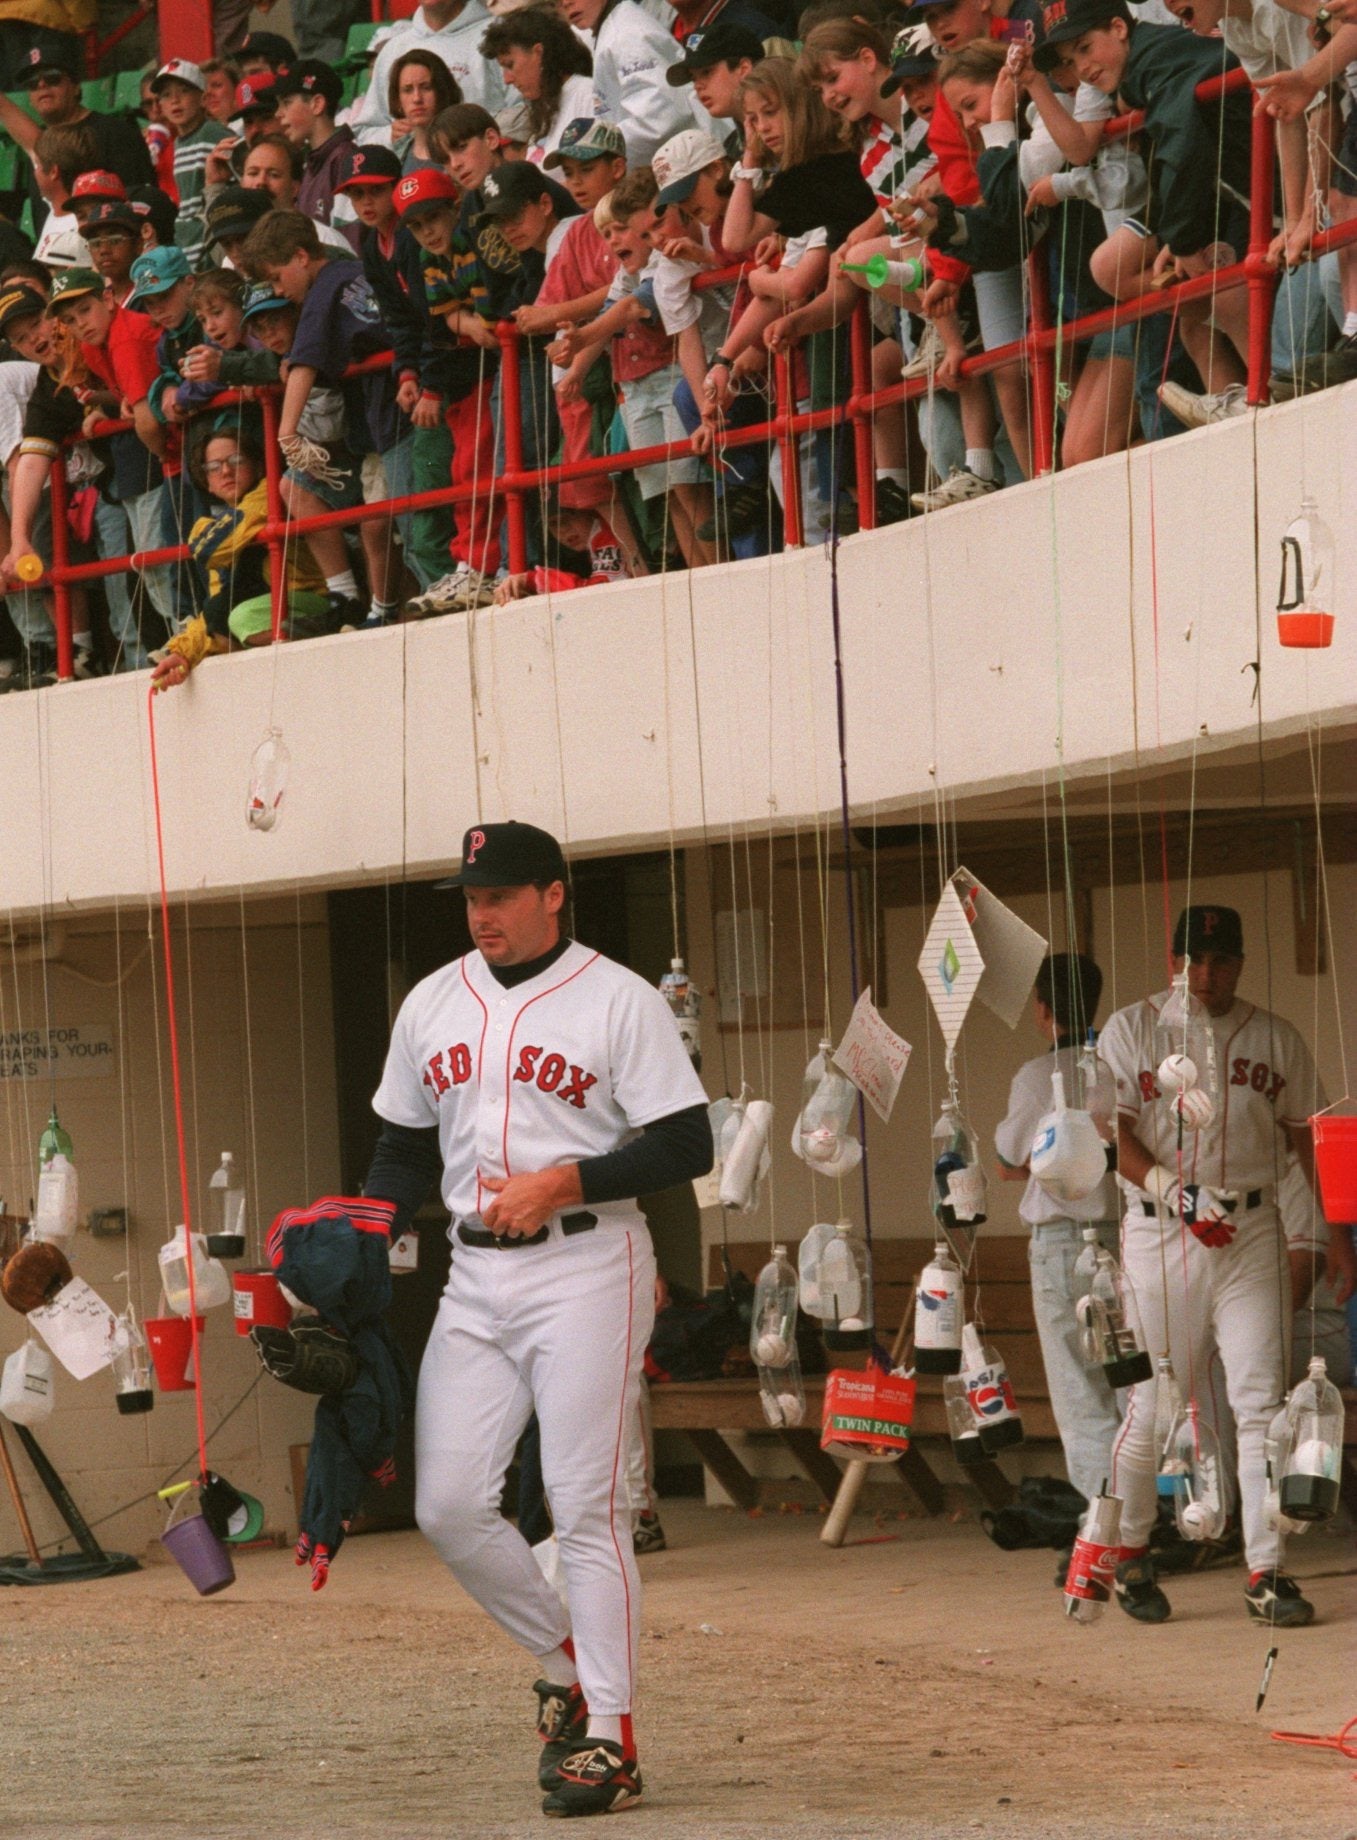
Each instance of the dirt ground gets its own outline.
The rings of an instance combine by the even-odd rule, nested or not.
[[[1357,1840],[1353,1763],[1268,1741],[1275,1726],[1331,1734],[1357,1711],[1357,1573],[1349,1537],[1311,1532],[1291,1555],[1322,1615],[1317,1628],[1283,1635],[1265,1713],[1253,1712],[1268,1637],[1244,1617],[1239,1569],[1170,1581],[1175,1618],[1161,1629],[1139,1628],[1113,1610],[1090,1629],[1063,1620],[1048,1553],[998,1553],[972,1521],[856,1520],[844,1550],[823,1548],[815,1515],[745,1515],[688,1502],[665,1504],[671,1551],[644,1559],[643,1694],[636,1721],[648,1794],[622,1831],[680,1840],[916,1840],[1140,1840]],[[8,1840],[173,1840],[278,1834],[304,1840],[540,1835],[530,1665],[459,1592],[415,1532],[351,1540],[323,1593],[313,1597],[287,1551],[244,1554],[233,1589],[203,1601],[168,1562],[116,1580],[0,1593],[0,1833]]]

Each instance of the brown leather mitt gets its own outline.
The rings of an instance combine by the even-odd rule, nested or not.
[[[0,1290],[6,1302],[19,1313],[24,1314],[50,1301],[72,1277],[72,1269],[64,1253],[54,1244],[41,1240],[25,1242],[13,1255],[0,1273]]]

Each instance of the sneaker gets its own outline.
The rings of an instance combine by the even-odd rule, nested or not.
[[[381,615],[370,611],[365,618],[355,623],[345,623],[338,629],[342,632],[371,632],[384,629],[396,623],[396,617],[394,613],[390,615]]]
[[[721,537],[735,538],[756,533],[765,529],[768,523],[768,495],[764,486],[740,484],[730,489],[718,501],[714,514],[697,527],[695,534],[699,541],[710,543]]]
[[[926,322],[914,357],[903,365],[900,376],[906,380],[928,376],[936,369],[944,354],[943,342],[935,323],[930,320]]]
[[[559,1766],[564,1757],[579,1749],[587,1730],[587,1707],[579,1685],[559,1686],[539,1678],[533,1689],[538,1699],[537,1732],[542,1745],[538,1769],[539,1787],[549,1791],[557,1787]]]
[[[926,512],[946,508],[985,496],[998,490],[998,482],[983,480],[964,467],[952,469],[947,480],[930,490],[911,495],[911,503],[918,510]]]
[[[461,563],[456,569],[434,583],[426,590],[406,603],[405,611],[418,617],[430,617],[489,604],[493,598],[493,584],[488,584],[483,576]]]
[[[667,1543],[665,1534],[657,1513],[641,1513],[633,1530],[633,1551],[637,1556],[667,1550]]]
[[[1314,1621],[1314,1606],[1303,1596],[1296,1580],[1274,1568],[1263,1572],[1245,1587],[1246,1604],[1250,1618],[1277,1628],[1307,1626]]]
[[[642,1781],[636,1761],[625,1757],[621,1745],[611,1740],[602,1738],[587,1741],[568,1752],[558,1767],[556,1786],[546,1796],[542,1805],[544,1814],[568,1817],[619,1812],[636,1804],[642,1795]]]
[[[327,596],[327,612],[323,619],[323,630],[328,633],[350,630],[365,617],[365,609],[362,601],[331,591]],[[320,627],[319,621],[313,630],[303,631],[297,615],[289,615],[289,627],[296,626],[296,630],[289,633],[290,637],[302,637],[315,636]]]
[[[1220,393],[1195,393],[1172,380],[1161,385],[1158,391],[1159,400],[1170,413],[1187,428],[1205,427],[1245,414],[1248,409],[1246,385],[1233,383]]]
[[[1148,1624],[1163,1624],[1172,1615],[1169,1601],[1157,1583],[1154,1565],[1148,1554],[1122,1561],[1115,1570],[1115,1595],[1121,1609],[1136,1621]]]
[[[878,478],[875,482],[875,503],[876,525],[880,528],[908,518],[913,515],[913,506],[908,491],[892,479]]]

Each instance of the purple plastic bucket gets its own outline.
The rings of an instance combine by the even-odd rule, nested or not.
[[[229,1587],[236,1580],[233,1563],[225,1546],[211,1530],[201,1513],[197,1512],[170,1524],[162,1536],[162,1543],[200,1595],[208,1596]]]

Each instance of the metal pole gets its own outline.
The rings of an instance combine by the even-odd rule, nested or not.
[[[286,512],[281,491],[282,470],[278,436],[279,414],[277,397],[270,392],[261,394],[268,527],[265,537],[270,567],[271,635],[274,643],[286,638],[287,590],[285,576],[285,540],[280,533],[286,522]]]
[[[786,548],[800,547],[804,544],[799,471],[798,436],[795,426],[795,408],[791,355],[783,349],[775,353],[775,386],[776,398],[774,418],[777,429],[777,441],[782,460],[784,541]]]
[[[1248,404],[1257,406],[1266,404],[1270,398],[1272,315],[1280,272],[1266,261],[1272,235],[1274,156],[1274,132],[1272,118],[1255,110],[1252,119],[1249,246],[1245,262],[1248,296]]]
[[[520,340],[517,327],[512,321],[503,321],[497,327],[501,345],[501,397],[506,479],[515,483],[502,483],[507,499],[508,560],[510,572],[518,574],[527,568],[526,524],[523,488],[519,480],[523,467],[521,408]]]
[[[65,472],[65,458],[62,454],[52,465],[50,479],[52,533],[51,538],[52,566],[50,573],[53,598],[58,680],[64,682],[73,680],[72,608],[70,588],[63,575],[69,563],[69,497]]]
[[[1051,314],[1048,278],[1045,263],[1045,247],[1042,243],[1028,257],[1030,312],[1026,342],[1028,358],[1031,411],[1033,472],[1036,477],[1049,475],[1055,467],[1055,434],[1054,419],[1056,365],[1050,344],[1035,335],[1050,331]]]
[[[859,529],[866,530],[876,529],[875,482],[875,467],[872,431],[869,310],[867,300],[861,299],[855,306],[850,322],[851,389],[847,409],[852,422],[856,475]]]

